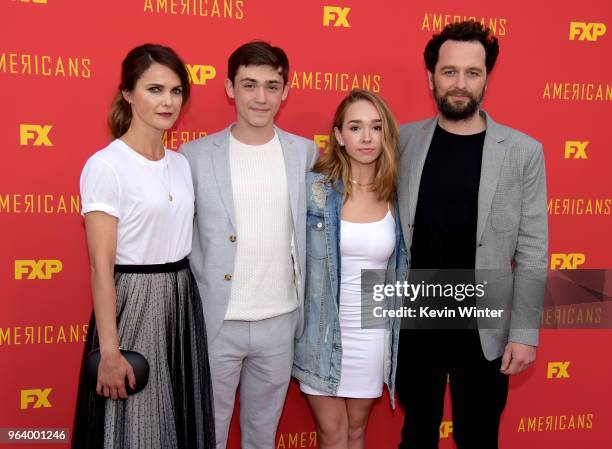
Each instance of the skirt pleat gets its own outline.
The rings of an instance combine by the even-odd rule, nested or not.
[[[193,275],[188,267],[175,272],[153,273],[116,273],[117,321],[119,341],[122,349],[134,350],[144,355],[151,367],[147,385],[141,392],[129,396],[127,400],[112,400],[99,396],[85,382],[82,371],[78,395],[72,443],[72,448],[103,449],[156,449],[211,448],[215,447],[213,402],[207,353],[206,334],[201,302]],[[91,318],[85,354],[99,346],[94,317]]]

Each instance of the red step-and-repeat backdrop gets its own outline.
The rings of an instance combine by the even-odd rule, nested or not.
[[[323,152],[334,108],[352,87],[364,87],[385,97],[401,123],[435,115],[422,58],[424,44],[447,23],[471,18],[490,27],[500,40],[500,57],[490,80],[484,107],[495,120],[521,130],[544,143],[547,171],[551,269],[606,268],[612,265],[611,209],[612,205],[610,116],[612,111],[612,8],[609,0],[589,0],[566,2],[528,1],[327,0],[292,1],[270,0],[4,0],[0,7],[0,145],[3,151],[0,184],[0,298],[0,428],[69,428],[72,422],[79,365],[91,310],[88,263],[79,193],[79,174],[87,158],[110,141],[105,119],[119,80],[120,62],[130,48],[148,41],[173,46],[187,62],[193,81],[193,97],[174,129],[167,133],[166,146],[175,149],[183,142],[224,128],[234,117],[234,108],[223,92],[227,57],[239,44],[261,38],[284,48],[291,59],[290,94],[276,121],[282,128],[315,140]],[[567,449],[612,447],[612,331],[603,329],[546,329],[542,333],[537,362],[530,370],[511,379],[509,402],[502,419],[501,440],[504,449],[544,448]],[[276,448],[309,448],[318,446],[313,420],[300,390],[292,383],[278,432]],[[388,448],[397,446],[403,416],[400,410],[392,411],[386,396],[376,402],[367,431],[367,447]],[[551,317],[559,323],[597,328],[598,310],[584,310]],[[452,420],[448,401],[440,434],[442,448],[452,448]],[[239,448],[239,428],[234,419],[229,448]]]

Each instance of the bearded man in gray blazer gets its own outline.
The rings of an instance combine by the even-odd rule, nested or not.
[[[274,447],[277,426],[284,403],[292,368],[294,339],[303,330],[303,281],[306,252],[305,232],[306,218],[305,175],[314,163],[317,153],[313,142],[274,127],[274,119],[288,92],[288,59],[283,50],[260,41],[242,45],[229,57],[228,78],[225,82],[226,93],[235,102],[237,121],[221,132],[184,144],[179,151],[188,158],[192,171],[196,200],[193,247],[190,260],[202,300],[208,336],[208,346],[214,401],[217,449],[225,449],[237,389],[240,384],[241,448],[268,449]]]
[[[505,313],[503,325],[484,328],[478,320],[470,330],[401,329],[396,387],[405,415],[400,448],[427,449],[437,448],[447,380],[451,390],[454,439],[458,449],[498,448],[499,422],[508,394],[508,376],[521,372],[533,363],[538,342],[538,325],[545,289],[548,238],[545,169],[541,144],[525,134],[496,123],[480,107],[499,49],[497,39],[475,21],[450,24],[428,42],[424,53],[430,86],[439,111],[436,118],[401,126],[401,165],[398,196],[402,228],[409,251],[410,269],[470,269],[477,280],[481,271],[495,271],[493,295]]]

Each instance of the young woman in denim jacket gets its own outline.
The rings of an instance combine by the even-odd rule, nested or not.
[[[383,383],[387,383],[393,406],[394,386],[399,320],[385,319],[363,329],[361,321],[361,269],[381,269],[388,282],[394,282],[398,277],[405,278],[406,256],[395,200],[398,165],[398,127],[389,109],[381,98],[365,90],[355,89],[341,102],[335,113],[328,152],[322,156],[307,177],[307,254],[305,288],[305,326],[303,334],[296,342],[293,374],[300,382],[300,388],[306,395],[317,424],[321,448],[363,448],[364,432],[374,400],[382,395]],[[396,298],[392,297],[383,308],[395,308]]]

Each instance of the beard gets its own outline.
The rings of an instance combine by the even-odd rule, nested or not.
[[[434,87],[433,92],[439,111],[446,120],[459,121],[469,119],[477,112],[484,96],[484,87],[478,96],[476,96],[468,91],[459,89],[448,90],[444,95],[439,95],[435,82],[433,86]],[[468,102],[454,104],[449,100],[449,96],[458,95],[468,97]]]

